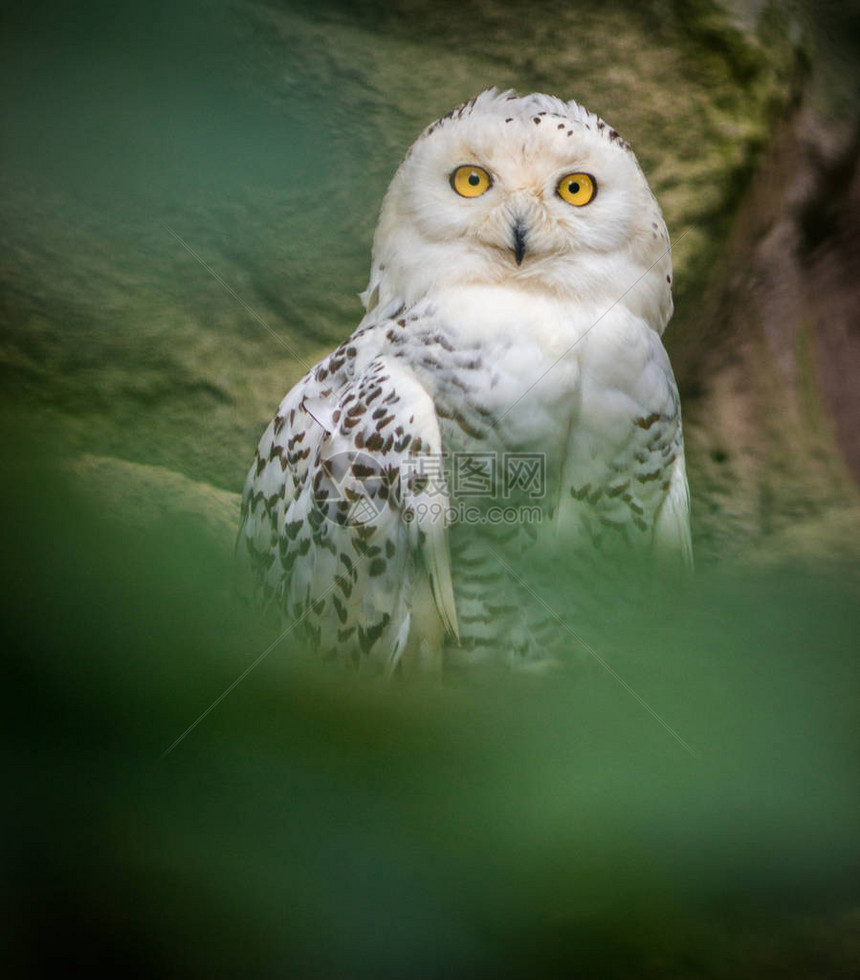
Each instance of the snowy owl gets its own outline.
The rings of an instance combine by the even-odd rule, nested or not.
[[[327,657],[372,673],[484,663],[525,667],[551,660],[558,623],[541,602],[529,568],[579,570],[582,586],[604,569],[632,560],[683,565],[691,563],[688,496],[678,391],[661,336],[673,311],[670,244],[661,211],[627,141],[577,102],[489,89],[427,127],[408,152],[389,185],[375,234],[365,315],[352,336],[308,373],[285,397],[259,443],[245,486],[238,546],[251,568],[258,598]]]

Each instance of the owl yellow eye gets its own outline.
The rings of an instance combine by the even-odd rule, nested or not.
[[[492,179],[487,171],[480,167],[472,165],[463,165],[456,168],[450,176],[450,182],[453,189],[460,195],[467,198],[473,198],[484,194],[492,185]]]
[[[565,202],[578,207],[588,204],[594,197],[596,193],[596,183],[590,175],[583,173],[573,173],[564,176],[557,185],[557,193]]]

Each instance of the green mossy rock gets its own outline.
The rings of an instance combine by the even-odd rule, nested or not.
[[[346,5],[337,3],[165,5],[147,13],[98,5],[71,21],[19,13],[4,71],[16,98],[7,115],[10,146],[1,200],[6,290],[0,363],[7,397],[30,421],[40,421],[67,449],[163,467],[234,492],[240,489],[256,440],[283,394],[317,358],[352,330],[362,313],[356,294],[364,287],[377,211],[388,181],[410,142],[430,120],[489,85],[575,97],[605,117],[632,143],[661,202],[676,244],[677,315],[667,334],[691,420],[690,464],[700,541],[714,555],[725,549],[719,530],[726,508],[712,487],[725,477],[708,469],[712,447],[726,436],[697,417],[695,401],[705,388],[697,355],[706,332],[701,305],[756,164],[803,79],[804,51],[791,23],[769,15],[744,22],[711,4],[503,5],[473,2]],[[752,516],[731,534],[762,531]]]

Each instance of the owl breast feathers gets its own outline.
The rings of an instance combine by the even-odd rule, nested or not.
[[[670,244],[660,209],[627,142],[581,105],[538,94],[520,97],[490,89],[429,126],[410,149],[387,190],[375,236],[365,315],[354,334],[289,392],[261,438],[245,487],[238,547],[250,567],[258,598],[325,656],[373,673],[471,664],[542,665],[559,656],[559,626],[544,602],[535,603],[541,574],[564,574],[571,590],[568,613],[594,616],[595,584],[632,562],[690,566],[689,504],[677,386],[660,337],[672,313]]]

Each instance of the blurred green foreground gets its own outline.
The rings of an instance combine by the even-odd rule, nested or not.
[[[134,976],[445,977],[455,976],[848,977],[858,961],[857,623],[858,567],[702,576],[642,620],[627,624],[600,652],[622,679],[695,751],[694,757],[615,679],[595,663],[551,680],[485,678],[473,683],[387,688],[305,669],[288,636],[166,756],[161,755],[273,641],[232,599],[230,558],[201,525],[174,517],[136,531],[77,494],[58,474],[54,458],[31,458],[9,438],[18,478],[3,491],[8,536],[2,593],[8,724],[5,853],[9,910],[4,920],[15,966],[24,975],[61,974],[76,965]]]

